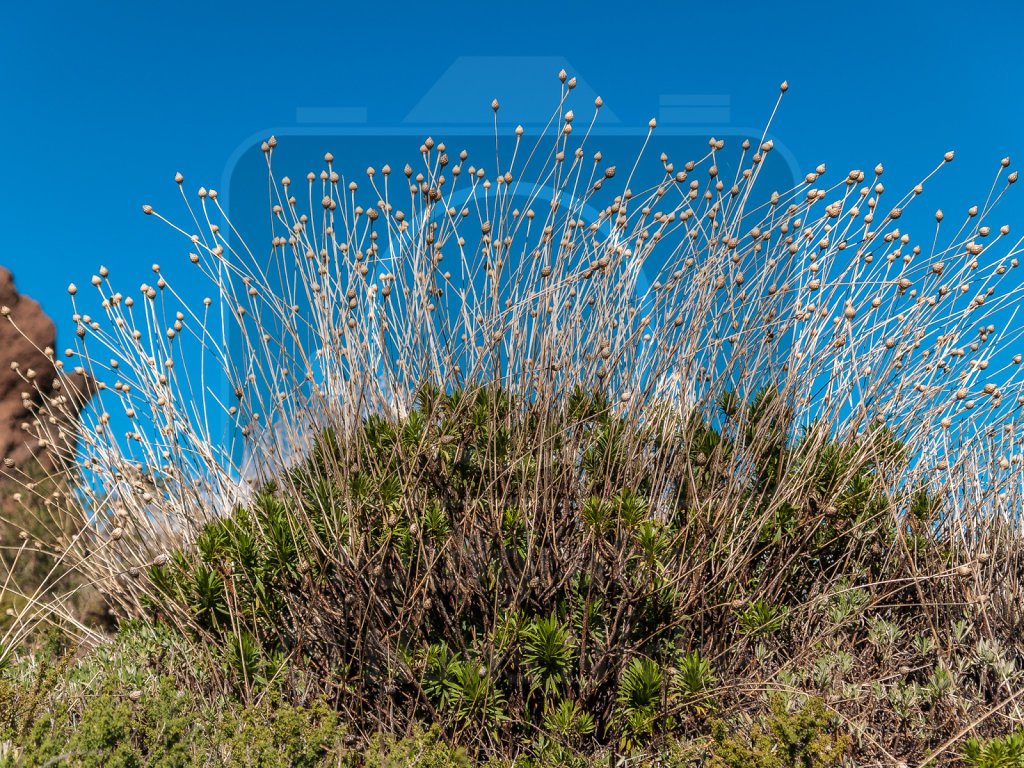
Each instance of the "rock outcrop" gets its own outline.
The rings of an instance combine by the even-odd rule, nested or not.
[[[51,354],[56,341],[56,327],[37,301],[19,294],[15,287],[12,272],[0,266],[0,306],[4,314],[0,318],[0,459],[11,459],[17,465],[35,458],[48,470],[58,469],[63,463],[63,457],[74,456],[75,431],[72,421],[96,391],[96,382],[87,375],[69,373],[63,377],[63,383],[57,381],[57,373]],[[25,431],[21,426],[34,420],[30,406],[61,394],[65,395],[65,415],[58,419],[58,425],[47,424],[49,433],[56,438],[61,427],[67,436],[54,447],[40,447],[33,431]]]

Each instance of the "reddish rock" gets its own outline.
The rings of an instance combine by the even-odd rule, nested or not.
[[[62,464],[61,455],[74,456],[74,428],[71,422],[96,390],[94,380],[87,375],[70,373],[64,377],[64,384],[55,389],[56,371],[54,364],[45,352],[48,347],[52,349],[56,342],[56,325],[44,312],[38,302],[16,292],[12,272],[0,266],[0,304],[6,316],[0,316],[0,458],[9,458],[19,464],[35,456],[44,467],[53,470]],[[69,437],[58,449],[39,448],[33,433],[24,431],[21,425],[34,419],[26,403],[40,403],[61,393],[65,394],[67,414],[63,419],[64,424],[50,425],[50,433],[56,438],[58,426],[63,426]],[[26,382],[29,370],[34,371],[34,378]],[[18,370],[12,369],[12,363],[18,363]],[[28,393],[29,400],[23,400],[23,393]]]

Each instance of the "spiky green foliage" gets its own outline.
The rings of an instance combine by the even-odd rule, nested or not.
[[[966,764],[972,768],[1018,768],[1024,765],[1024,731],[1019,730],[1001,738],[997,737],[987,740],[983,743],[972,737],[966,740],[961,748],[961,754]]]
[[[769,641],[776,662],[820,632],[819,611],[807,598],[825,594],[841,572],[898,574],[916,564],[896,550],[900,497],[885,497],[878,469],[900,449],[882,429],[869,433],[877,448],[841,449],[810,430],[795,434],[779,427],[758,454],[769,471],[722,473],[745,439],[725,424],[699,423],[688,438],[654,419],[633,427],[603,399],[576,391],[563,407],[537,407],[496,390],[439,392],[427,386],[416,409],[400,422],[371,417],[350,434],[324,433],[306,460],[260,490],[252,504],[206,526],[193,545],[146,571],[144,594],[150,617],[179,627],[206,648],[222,648],[222,685],[246,698],[265,690],[316,690],[334,698],[354,726],[373,732],[388,720],[429,721],[502,751],[526,739],[541,747],[564,740],[570,710],[585,726],[586,736],[630,752],[692,728],[736,695],[719,696],[717,667],[733,675],[746,663],[751,643]],[[740,516],[716,516],[714,500],[723,482],[742,480]],[[860,644],[885,652],[889,612],[881,612]],[[743,407],[754,417],[773,396],[764,393]],[[856,589],[838,593],[835,612],[856,599]],[[768,488],[796,488],[781,505]],[[559,711],[561,737],[548,732]]]

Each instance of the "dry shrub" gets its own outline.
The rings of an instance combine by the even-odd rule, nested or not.
[[[1020,721],[1020,355],[1003,359],[1019,331],[1005,317],[1021,291],[1010,279],[1021,247],[989,216],[1017,175],[1002,162],[992,194],[947,241],[943,214],[921,240],[899,227],[914,218],[923,186],[884,204],[883,166],[828,182],[822,165],[792,189],[757,197],[753,188],[774,147],[770,139],[744,143],[736,178],[721,178],[713,138],[705,156],[680,163],[645,157],[655,122],[634,165],[662,163],[660,182],[632,191],[632,177],[584,153],[564,73],[561,99],[547,130],[533,145],[517,128],[513,158],[499,157],[495,175],[428,137],[418,167],[366,169],[367,183],[346,185],[329,155],[301,192],[271,169],[276,139],[265,142],[275,228],[269,261],[227,235],[232,229],[212,190],[200,189],[198,207],[188,196],[190,261],[220,292],[201,307],[168,308],[174,285],[158,264],[138,303],[113,290],[106,269],[93,278],[108,325],[78,313],[80,345],[65,354],[102,382],[92,422],[81,426],[80,534],[69,552],[125,615],[158,618],[195,640],[208,685],[250,696],[277,685],[296,697],[327,692],[359,729],[397,731],[423,717],[503,754],[526,741],[538,750],[587,750],[600,741],[630,751],[703,731],[709,716],[750,717],[774,690],[797,702],[815,693],[853,738],[848,751],[861,760],[945,756],[960,736]],[[217,403],[248,450],[254,482],[242,482],[207,418],[206,368],[184,370],[180,348],[189,337],[199,340],[230,382],[232,404]],[[130,419],[128,452],[108,427],[110,410]],[[227,355],[227,332],[241,333],[247,360]],[[270,266],[291,277],[289,293],[270,277]],[[529,205],[513,208],[511,189],[528,191]],[[53,442],[40,418],[37,437]]]

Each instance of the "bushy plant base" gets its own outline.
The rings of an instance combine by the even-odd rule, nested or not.
[[[886,494],[884,468],[901,459],[902,447],[882,428],[850,449],[821,438],[813,427],[794,435],[779,418],[785,405],[767,389],[745,405],[724,396],[716,423],[692,422],[683,431],[653,417],[632,425],[602,397],[578,391],[559,405],[522,404],[496,390],[441,392],[425,386],[414,411],[396,422],[370,417],[352,434],[322,433],[307,459],[261,488],[252,504],[208,525],[194,543],[122,583],[125,606],[137,589],[144,620],[194,659],[176,670],[183,688],[251,707],[275,700],[303,707],[307,718],[329,705],[331,719],[364,745],[427,726],[471,758],[584,764],[602,754],[728,766],[839,765],[841,759],[890,754],[919,761],[987,709],[1006,703],[1007,686],[1021,675],[1011,651],[1013,620],[953,599],[964,579],[979,578],[983,562],[963,573],[931,520],[940,510],[923,489]],[[743,519],[706,503],[740,480]],[[744,476],[719,471],[736,453],[752,454],[756,457]],[[148,738],[142,723],[117,733],[135,745]],[[999,733],[999,720],[990,719],[978,732]],[[164,683],[153,683],[156,698],[169,696]],[[778,503],[779,488],[788,488],[790,502]]]

